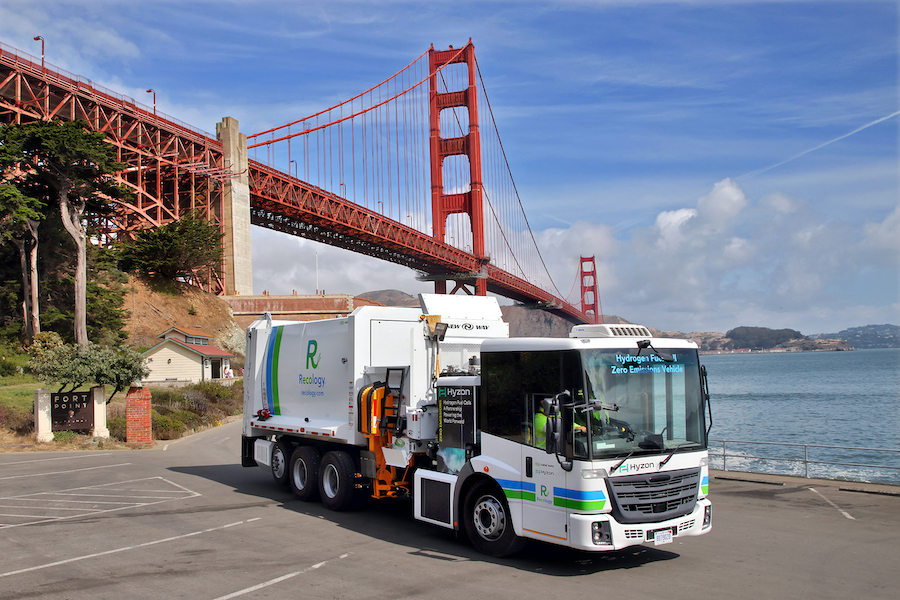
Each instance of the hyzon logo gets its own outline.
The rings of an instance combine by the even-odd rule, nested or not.
[[[309,369],[311,364],[313,369],[316,369],[321,358],[321,354],[317,355],[317,341],[312,339],[308,342],[306,362],[306,368]]]

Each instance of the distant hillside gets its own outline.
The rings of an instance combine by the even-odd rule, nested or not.
[[[847,342],[856,348],[861,349],[892,348],[900,348],[900,326],[885,324],[883,325],[868,325],[846,329],[836,333],[830,333],[816,334],[807,336],[811,339],[837,338]]]
[[[504,321],[510,324],[510,337],[567,337],[572,326],[570,322],[547,311],[534,309],[521,305],[500,306]],[[419,306],[418,298],[396,289],[365,292],[359,296],[389,306],[399,306],[412,307]],[[613,324],[629,322],[616,316],[604,315],[604,322]]]
[[[128,312],[126,327],[130,343],[141,349],[153,347],[161,341],[158,336],[171,327],[184,327],[201,330],[213,338],[213,345],[241,355],[245,353],[245,331],[235,323],[230,305],[221,298],[184,283],[176,282],[154,282],[139,276],[132,276],[127,284],[124,307]]]
[[[804,336],[798,331],[787,329],[776,330],[763,327],[737,327],[726,333],[707,331],[685,333],[677,331],[665,331],[648,327],[655,337],[690,339],[696,342],[703,352],[741,350],[795,352],[802,351],[851,350],[855,348],[879,348],[900,347],[900,327],[893,325],[870,325],[845,330],[837,334],[821,334]],[[501,306],[504,321],[510,324],[510,337],[567,337],[572,326],[570,322],[549,312],[517,305]],[[390,306],[419,306],[418,298],[394,289],[367,292],[359,296]],[[615,315],[603,315],[603,322],[609,324],[632,323]]]
[[[724,352],[736,350],[748,350],[768,352],[794,352],[817,351],[852,350],[853,346],[844,340],[831,338],[811,339],[793,330],[784,329],[776,330],[760,327],[738,327],[724,334],[719,332],[698,332],[684,333],[676,331],[661,331],[650,328],[654,336],[659,337],[691,339],[696,342],[702,352]]]

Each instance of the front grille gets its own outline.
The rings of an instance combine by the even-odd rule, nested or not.
[[[695,506],[700,478],[700,468],[667,472],[608,478],[614,514],[621,523],[659,522],[690,513]]]

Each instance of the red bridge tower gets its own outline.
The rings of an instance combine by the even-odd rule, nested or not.
[[[484,296],[487,291],[486,267],[489,259],[485,251],[483,209],[483,188],[481,158],[481,145],[477,105],[476,69],[474,47],[471,41],[463,48],[443,51],[429,50],[430,77],[430,96],[429,103],[433,236],[444,243],[447,216],[457,213],[465,213],[469,216],[473,240],[472,252],[477,258],[482,267],[481,272],[461,275],[451,293],[461,290],[471,293],[464,287],[464,282],[474,279],[475,295]],[[465,155],[469,160],[470,188],[467,192],[448,194],[444,191],[443,171],[444,159],[454,155]],[[463,90],[438,93],[436,70],[450,63],[463,63],[467,65],[468,75],[468,86]],[[440,134],[440,111],[458,107],[467,107],[469,131],[464,137],[442,138]],[[435,283],[435,293],[447,294],[446,280],[438,279]]]

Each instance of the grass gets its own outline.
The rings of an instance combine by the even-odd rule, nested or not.
[[[0,380],[0,404],[16,410],[30,410],[33,405],[35,390],[42,388],[47,387],[44,383],[37,381],[30,375],[19,375],[12,377],[5,377]],[[6,381],[12,379],[17,379],[21,381]]]

